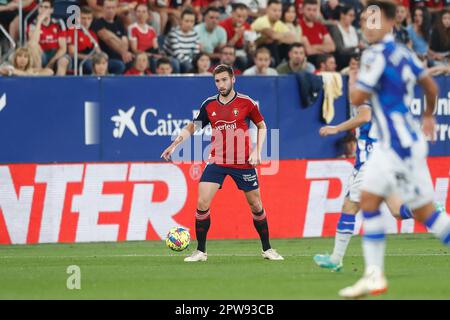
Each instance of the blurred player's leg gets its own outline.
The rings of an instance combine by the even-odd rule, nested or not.
[[[196,235],[198,244],[197,249],[191,256],[187,257],[184,261],[190,262],[201,261],[206,261],[207,257],[206,252],[206,243],[207,233],[209,229],[210,225],[210,210],[209,210],[211,202],[215,194],[221,185],[217,183],[207,182],[199,182],[199,195],[197,207],[196,218]]]
[[[433,203],[429,203],[424,206],[413,210],[415,217],[420,221],[426,225],[429,230],[439,238],[444,245],[450,246],[450,217],[446,214],[437,209]]]
[[[324,254],[318,254],[314,256],[314,260],[319,267],[330,269],[334,271],[340,271],[343,266],[343,259],[352,236],[354,232],[355,224],[355,216],[359,210],[359,203],[351,201],[349,197],[346,197],[344,201],[343,210],[339,219],[336,231],[334,248],[332,255]]]
[[[262,244],[263,253],[262,254],[263,257],[270,260],[284,260],[282,256],[280,255],[273,249],[271,247],[269,239],[269,232],[267,218],[266,213],[262,206],[261,198],[259,188],[254,190],[249,191],[245,191],[245,195],[248,202],[250,206],[252,213],[254,226],[258,233]]]

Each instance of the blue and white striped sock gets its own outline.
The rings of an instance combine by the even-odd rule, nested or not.
[[[355,215],[344,213],[342,213],[338,222],[335,238],[335,243],[333,252],[330,258],[333,263],[339,263],[343,258],[347,249],[349,243],[354,231],[355,225]]]
[[[450,246],[450,218],[447,214],[438,212],[440,211],[435,211],[425,222],[425,224],[429,230],[437,236],[441,241],[444,245]]]
[[[385,239],[385,234],[384,223],[382,215],[380,209],[375,211],[363,211],[363,226],[364,230],[363,243],[363,249],[365,261],[365,266],[366,270],[371,267],[375,267],[382,272],[384,268]]]
[[[412,219],[413,217],[412,211],[407,206],[403,204],[400,208],[399,212],[400,214],[401,219],[404,220],[408,219]]]

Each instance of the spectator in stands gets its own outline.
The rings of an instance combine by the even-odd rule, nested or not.
[[[450,11],[447,9],[442,11],[436,22],[435,26],[432,31],[430,43],[429,53],[429,57],[433,60],[433,65],[438,65],[442,64],[447,65],[450,52]]]
[[[230,17],[233,9],[233,7],[230,0],[216,0],[215,2],[220,14],[219,19],[221,21],[226,19]]]
[[[80,23],[87,31],[89,35],[85,34],[82,29],[78,30],[78,59],[79,65],[82,60],[86,59],[95,47],[96,52],[100,52],[100,49],[97,44],[98,42],[98,38],[94,31],[90,28],[93,20],[93,12],[91,8],[87,6],[83,6],[80,11]],[[68,40],[68,48],[69,54],[73,61],[75,50],[74,39],[75,35],[75,28],[70,28],[68,31],[67,42]],[[92,61],[87,59],[83,66],[83,74],[92,74]],[[90,39],[93,38],[95,42]]]
[[[195,18],[195,14],[191,9],[187,9],[182,12],[180,26],[172,30],[168,35],[165,40],[164,48],[168,55],[176,59],[178,63],[175,69],[175,73],[186,73],[192,69],[192,60],[194,56],[200,52],[200,43],[198,33],[194,30]]]
[[[107,54],[109,58],[109,63],[108,68],[110,73],[117,74],[123,74],[126,67],[125,64],[130,63],[133,59],[133,55],[129,50],[129,44],[125,28],[123,24],[116,14],[118,6],[117,0],[104,0],[103,5],[103,17],[94,21],[92,27],[100,39],[99,43],[101,50]]]
[[[324,19],[324,23],[333,24],[337,24],[339,20],[340,11],[340,7],[339,0],[328,0],[324,2],[323,2],[321,6],[321,12]]]
[[[105,76],[109,75],[108,73],[109,59],[106,53],[102,52],[93,55],[92,60],[92,75],[97,76]]]
[[[334,56],[330,54],[328,54],[318,55],[316,68],[316,73],[327,72],[336,72],[336,68],[337,66],[336,61]]]
[[[393,32],[395,36],[395,40],[400,43],[406,45],[411,48],[412,44],[407,30],[406,28],[407,24],[407,15],[408,15],[406,7],[402,5],[397,5],[395,21],[395,25],[393,29]]]
[[[202,75],[212,75],[212,74],[209,70],[211,66],[211,60],[209,55],[203,52],[201,52],[194,57],[193,62],[194,67],[192,71],[191,72],[195,74]]]
[[[12,59],[13,63],[12,65],[4,65],[0,66],[0,74],[4,76],[37,76],[39,75],[50,76],[54,74],[53,70],[49,68],[33,68],[32,56],[29,49],[25,47],[20,48],[16,49]]]
[[[287,62],[280,64],[276,69],[279,74],[286,74],[299,72],[304,71],[314,73],[315,68],[312,64],[307,61],[306,55],[306,51],[304,45],[300,43],[293,43],[290,47],[288,54],[289,58]]]
[[[220,22],[220,26],[224,28],[227,34],[227,45],[232,46],[236,48],[236,55],[237,57],[236,64],[242,69],[246,68],[248,63],[248,56],[254,47],[254,39],[248,39],[253,41],[246,41],[246,35],[251,34],[251,29],[250,25],[247,21],[248,17],[248,9],[246,5],[242,3],[235,3],[232,10],[231,17],[224,20]]]
[[[408,26],[407,29],[410,38],[412,42],[412,48],[420,58],[424,59],[427,55],[428,48],[428,44],[430,32],[430,24],[431,22],[429,13],[426,7],[418,7],[413,10],[413,23]]]
[[[9,35],[16,41],[19,40],[19,17],[18,12],[19,2],[22,1],[23,13],[23,17],[26,17],[37,5],[37,0],[12,0],[7,2],[4,6],[1,6],[1,19],[3,20],[2,25],[4,25],[7,31],[9,27]],[[38,14],[34,13],[30,17],[30,21],[34,20]],[[23,30],[27,30],[27,26],[23,24]],[[12,21],[10,20],[12,17]],[[25,23],[25,21],[22,22]]]
[[[144,52],[142,52],[137,54],[135,60],[134,65],[133,67],[126,71],[125,75],[134,75],[139,76],[150,75],[152,74],[149,68],[149,62],[147,54]]]
[[[296,13],[295,5],[291,3],[287,3],[289,4],[284,5],[282,15],[282,20],[293,34],[294,34],[295,38],[295,42],[302,42],[302,36],[303,38],[302,30],[299,24],[298,25],[298,21]]]
[[[158,75],[171,75],[173,70],[171,63],[171,62],[168,58],[164,57],[162,57],[157,61],[157,65],[156,72]]]
[[[357,142],[355,135],[351,132],[350,132],[345,136],[338,142],[342,153],[339,157],[340,158],[353,158],[356,156],[356,152]]]
[[[258,18],[252,23],[251,27],[253,31],[260,33],[260,37],[256,41],[257,46],[266,46],[270,51],[277,65],[284,58],[288,58],[282,54],[288,50],[284,49],[283,44],[286,45],[291,44],[295,42],[295,34],[281,21],[282,9],[282,3],[278,0],[269,0],[265,15]]]
[[[66,29],[63,21],[54,19],[51,16],[53,12],[53,2],[50,0],[42,0],[39,5],[38,16],[35,21],[29,25],[28,30],[29,41],[28,45],[32,52],[35,61],[35,67],[40,68],[41,66],[52,69],[56,69],[56,75],[65,75],[70,64],[71,60],[67,52]]]
[[[335,44],[326,27],[318,21],[319,17],[319,8],[316,0],[304,0],[303,5],[303,17],[300,21],[300,25],[302,29],[303,33],[304,42],[309,62],[315,63],[318,55],[327,53],[331,53],[335,51]]]
[[[249,10],[249,16],[253,18],[253,20],[265,14],[266,9],[268,5],[268,1],[266,0],[256,0],[258,1],[252,0],[234,0],[233,2],[236,4],[244,4]]]
[[[154,28],[150,26],[147,22],[149,19],[149,10],[147,4],[138,4],[135,10],[135,13],[137,21],[128,27],[128,36],[131,49],[131,52],[135,54],[146,53],[150,62],[151,69],[154,71],[156,67],[156,63],[158,59],[162,57],[159,47],[158,41],[157,34]]]
[[[358,34],[356,30],[352,24],[355,18],[355,13],[354,9],[348,6],[341,6],[338,24],[330,26],[330,34],[336,47],[336,52],[335,52],[338,68],[341,69],[347,66],[349,62],[350,56],[359,51],[360,46],[359,41]]]
[[[275,69],[271,68],[270,69],[271,60],[271,56],[270,52],[267,48],[263,47],[256,49],[256,51],[254,61],[255,65],[252,67],[244,71],[243,75],[263,75],[274,76],[278,75],[278,73]]]
[[[235,63],[236,61],[236,51],[234,47],[226,45],[222,50],[219,64],[224,64],[232,67],[235,75],[240,75],[243,73],[242,72]],[[214,69],[218,64],[216,64],[211,67],[209,71],[212,72]]]
[[[208,54],[212,60],[218,61],[220,58],[220,53],[222,49],[227,43],[227,35],[225,29],[219,25],[219,9],[215,7],[210,6],[205,10],[204,14],[204,22],[196,25],[194,29],[198,35],[202,51]]]

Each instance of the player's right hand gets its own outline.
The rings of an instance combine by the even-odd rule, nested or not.
[[[174,151],[175,150],[174,148],[170,146],[171,147],[169,147],[163,151],[163,152],[160,157],[165,159],[167,161],[171,161],[171,155]]]
[[[333,126],[325,126],[321,128],[320,127],[319,133],[321,136],[325,136],[337,134],[338,132],[338,131],[337,127]]]

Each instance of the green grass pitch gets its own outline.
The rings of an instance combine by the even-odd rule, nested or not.
[[[343,287],[354,283],[362,275],[363,261],[360,237],[354,237],[349,247],[343,270],[338,273],[318,268],[311,258],[316,253],[331,252],[334,238],[286,239],[272,240],[272,245],[285,257],[285,261],[269,261],[261,258],[259,240],[212,240],[208,242],[208,261],[204,263],[183,263],[184,256],[195,249],[196,241],[191,242],[191,248],[181,253],[170,252],[163,241],[78,244],[60,244],[0,246],[0,299],[219,299],[338,299],[337,291]],[[386,299],[450,299],[450,250],[429,234],[388,235],[386,265],[386,273],[390,284],[388,293],[379,298]],[[67,268],[71,265],[79,265],[81,273],[81,290],[68,290],[66,284],[68,277]]]

